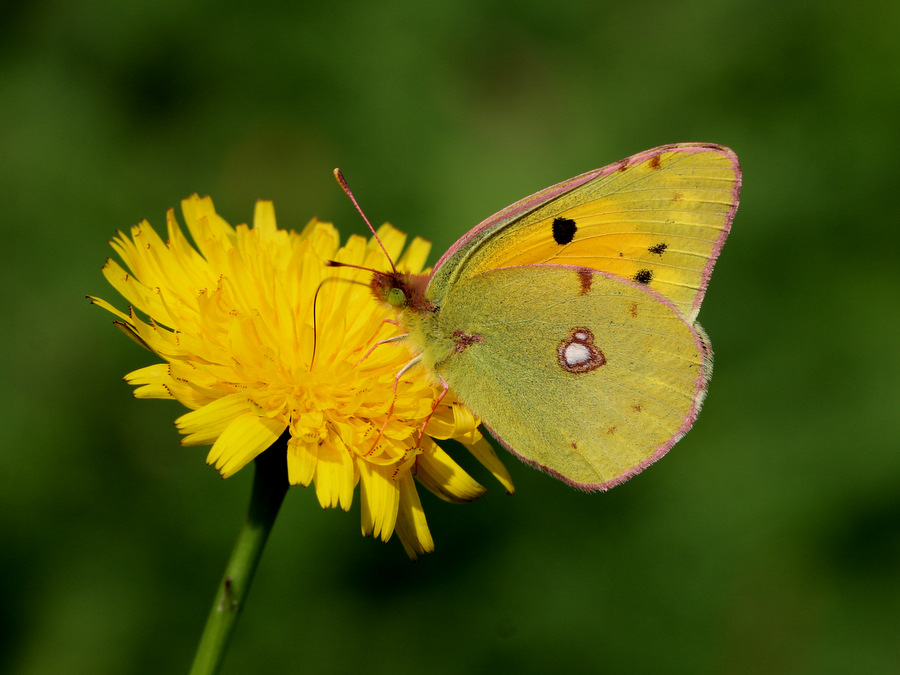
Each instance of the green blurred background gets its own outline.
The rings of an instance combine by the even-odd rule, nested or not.
[[[696,428],[660,464],[609,494],[582,494],[508,458],[518,491],[510,498],[482,469],[465,463],[490,492],[476,503],[456,507],[422,495],[438,551],[413,565],[395,540],[386,545],[359,537],[359,512],[321,511],[311,490],[290,491],[227,657],[224,673],[533,673],[574,671],[622,673],[900,673],[900,378],[897,159],[900,144],[900,2],[556,2],[135,2],[35,0],[0,4],[0,277],[3,293],[0,443],[0,671],[27,674],[185,673],[249,495],[250,471],[223,482],[204,462],[205,448],[181,448],[172,421],[182,411],[175,403],[135,401],[121,377],[155,360],[121,335],[83,295],[96,294],[125,306],[99,274],[112,233],[146,217],[162,232],[165,210],[192,192],[210,195],[232,224],[249,220],[256,198],[274,199],[280,226],[299,229],[313,214],[336,222],[345,234],[364,230],[330,173],[341,166],[370,217],[432,238],[437,255],[483,217],[542,187],[662,143],[705,140],[730,145],[745,170],[742,204],[700,315],[718,355],[710,394]]]

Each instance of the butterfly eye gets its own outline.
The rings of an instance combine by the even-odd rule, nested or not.
[[[394,307],[400,308],[406,305],[407,300],[405,292],[400,288],[391,288],[387,295],[386,300],[388,304]]]

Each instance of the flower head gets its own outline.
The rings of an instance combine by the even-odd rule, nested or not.
[[[388,264],[377,242],[353,235],[342,248],[334,226],[314,219],[299,233],[277,229],[271,202],[257,202],[253,226],[231,226],[215,212],[211,199],[194,196],[182,202],[183,214],[196,249],[188,241],[170,209],[167,243],[144,221],[132,228],[130,237],[120,231],[111,243],[126,267],[109,259],[102,269],[106,278],[133,307],[125,314],[98,297],[90,300],[116,315],[123,331],[165,361],[132,372],[124,379],[136,387],[135,397],[176,399],[191,410],[175,421],[184,445],[213,445],[206,459],[226,478],[240,470],[283,435],[288,434],[286,462],[291,485],[314,485],[320,505],[349,510],[357,483],[361,488],[362,533],[387,541],[395,530],[410,557],[434,549],[415,484],[415,479],[444,500],[459,503],[478,498],[485,489],[463,471],[433,439],[458,439],[511,492],[511,478],[478,429],[478,420],[450,394],[440,400],[441,389],[414,367],[394,387],[396,376],[411,357],[403,341],[382,342],[400,332],[384,307],[375,301],[368,287],[370,273],[349,267],[326,267],[327,259],[382,270]],[[421,272],[431,245],[417,237],[402,254],[406,236],[387,224],[377,233],[400,270]],[[140,319],[135,308],[149,317]]]

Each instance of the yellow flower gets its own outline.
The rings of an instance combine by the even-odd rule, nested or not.
[[[313,220],[299,233],[277,229],[271,202],[257,202],[253,226],[231,226],[215,212],[211,199],[194,196],[182,202],[182,211],[196,249],[189,243],[169,209],[167,243],[145,221],[131,228],[131,238],[120,231],[111,243],[128,269],[109,259],[102,270],[109,283],[133,306],[126,315],[98,297],[90,300],[120,317],[116,323],[132,338],[165,360],[126,375],[138,398],[176,399],[192,411],[175,420],[184,445],[213,445],[206,459],[225,477],[232,476],[282,436],[288,433],[286,463],[291,485],[314,485],[320,506],[350,508],[357,483],[361,486],[362,533],[388,541],[395,529],[409,557],[433,550],[433,544],[413,478],[444,500],[458,504],[478,498],[485,489],[461,469],[433,439],[458,439],[512,493],[511,478],[477,428],[478,420],[449,394],[432,410],[441,393],[417,367],[403,376],[394,395],[395,376],[412,357],[402,341],[377,344],[399,333],[387,310],[376,302],[368,286],[370,272],[344,267],[327,267],[324,261],[333,260],[383,270],[389,266],[376,241],[354,236],[341,248],[337,230],[329,223]],[[398,269],[420,273],[431,245],[417,237],[399,259]],[[378,234],[393,259],[403,251],[406,235],[385,224]],[[147,322],[137,316],[134,307],[149,316]]]

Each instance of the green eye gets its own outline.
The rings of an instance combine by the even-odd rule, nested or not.
[[[406,305],[406,296],[403,290],[399,288],[392,288],[387,295],[387,303],[394,307],[402,307]]]

